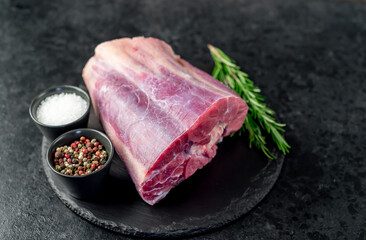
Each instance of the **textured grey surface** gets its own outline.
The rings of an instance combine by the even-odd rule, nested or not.
[[[210,43],[221,48],[236,60],[246,70],[268,98],[268,103],[277,111],[280,118],[288,124],[287,138],[292,147],[279,180],[270,194],[252,211],[244,217],[225,227],[192,239],[366,239],[366,163],[365,159],[366,107],[366,4],[361,1],[279,0],[180,1],[84,1],[0,1],[0,10],[0,235],[0,239],[124,239],[128,238],[97,227],[80,218],[61,203],[48,184],[40,160],[42,136],[28,117],[28,106],[32,98],[40,91],[50,86],[62,83],[77,85],[81,83],[81,70],[98,42],[119,37],[141,35],[158,37],[170,43],[178,54],[193,63],[201,63],[204,68],[212,64],[205,44]]]

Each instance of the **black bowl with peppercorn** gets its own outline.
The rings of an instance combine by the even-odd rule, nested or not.
[[[103,133],[97,130],[84,128],[85,129],[77,129],[64,133],[53,141],[50,146],[47,153],[48,163],[49,167],[52,169],[51,173],[55,176],[53,179],[63,185],[65,192],[78,199],[85,199],[96,198],[102,190],[105,178],[108,175],[111,164],[114,151],[113,145],[107,136]]]

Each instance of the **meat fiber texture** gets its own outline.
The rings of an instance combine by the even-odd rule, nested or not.
[[[94,108],[106,133],[111,140],[118,154],[124,163],[142,199],[152,205],[163,199],[172,188],[211,161],[216,154],[217,144],[222,138],[238,130],[242,125],[247,113],[248,108],[245,102],[236,94],[223,84],[213,78],[208,74],[198,69],[176,55],[168,44],[160,40],[153,38],[135,37],[118,39],[102,43],[96,47],[94,56],[87,63],[83,71],[83,77],[90,94]]]

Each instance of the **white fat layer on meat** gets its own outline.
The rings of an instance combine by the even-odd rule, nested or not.
[[[117,147],[116,149],[117,153],[123,158],[124,162],[128,169],[133,169],[135,174],[130,177],[134,177],[135,183],[140,184],[141,184],[144,179],[147,169],[133,156],[129,150],[129,149],[122,141],[121,142],[119,137],[115,135],[115,131],[113,129],[109,124],[110,123],[104,123],[104,128],[111,140],[113,139],[115,143],[116,142],[121,146],[126,146],[118,149],[123,149],[123,152],[118,151]]]

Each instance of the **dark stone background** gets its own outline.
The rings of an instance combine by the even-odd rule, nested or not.
[[[361,1],[281,0],[225,0],[171,1],[167,0],[143,1],[45,1],[0,1],[0,224],[0,239],[128,239],[128,237],[116,234],[95,226],[77,216],[60,202],[49,186],[42,168],[40,158],[42,136],[28,115],[28,107],[33,97],[43,89],[63,83],[78,85],[82,83],[81,72],[84,65],[98,43],[120,37],[143,35],[157,37],[166,41],[184,58],[208,71],[212,65],[206,44],[210,43],[222,49],[239,63],[266,95],[269,105],[275,109],[282,121],[288,124],[286,136],[292,148],[280,177],[273,190],[253,211],[229,225],[204,235],[196,236],[191,239],[366,239],[366,163],[365,159],[366,151],[366,3]]]

